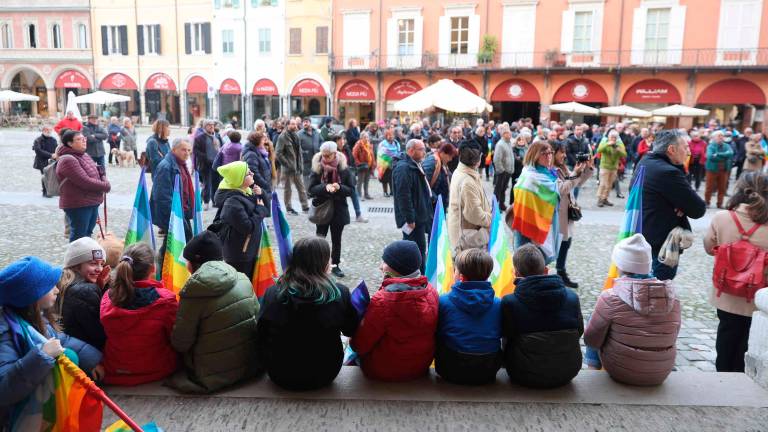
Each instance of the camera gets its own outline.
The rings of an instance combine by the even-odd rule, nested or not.
[[[576,161],[579,162],[586,162],[590,160],[591,156],[591,154],[587,152],[585,153],[577,153],[575,156]]]

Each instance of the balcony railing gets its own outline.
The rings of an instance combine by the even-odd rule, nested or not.
[[[42,48],[11,48],[9,49],[0,49],[0,58],[8,62],[14,63],[25,62],[61,62],[65,61],[74,62],[90,62],[92,58],[92,53],[90,49],[64,49]]]
[[[486,61],[481,61],[476,54],[439,54],[427,53],[423,54],[386,56],[382,55],[331,56],[331,68],[334,72],[353,71],[381,71],[451,69],[531,69],[535,70],[576,68],[581,69],[611,69],[627,67],[652,68],[735,68],[768,69],[768,48],[749,49],[626,50],[618,51],[574,52],[566,53],[554,51],[498,53]]]

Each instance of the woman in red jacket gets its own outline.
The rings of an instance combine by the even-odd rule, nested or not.
[[[152,250],[146,243],[140,243],[128,247],[116,268],[109,289],[102,298],[100,310],[101,321],[107,338],[102,361],[105,371],[104,383],[115,385],[137,385],[162,379],[177,371],[177,354],[171,346],[170,335],[175,322],[178,305],[176,297],[171,291],[165,289],[161,282],[150,279],[155,270]]]
[[[360,357],[362,370],[367,377],[384,381],[408,381],[427,374],[434,357],[435,337],[438,318],[438,295],[436,291],[420,273],[421,259],[421,252],[413,241],[402,240],[391,243],[383,250],[381,270],[386,274],[381,288],[373,295],[359,328],[351,341],[351,346]]]

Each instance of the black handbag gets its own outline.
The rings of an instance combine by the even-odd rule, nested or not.
[[[568,220],[571,221],[579,221],[582,217],[582,211],[580,207],[575,201],[571,201],[569,204],[568,209]]]
[[[320,200],[315,197],[310,203],[308,218],[311,223],[318,225],[326,225],[330,223],[333,217],[334,213],[333,199]]]

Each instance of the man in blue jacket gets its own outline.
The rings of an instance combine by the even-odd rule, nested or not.
[[[690,152],[688,143],[678,130],[666,130],[656,133],[652,151],[640,161],[635,171],[637,173],[640,167],[645,167],[645,179],[643,184],[642,233],[652,248],[652,271],[659,280],[673,280],[677,271],[677,266],[671,267],[659,262],[658,255],[663,244],[672,230],[678,226],[689,231],[691,228],[688,217],[699,219],[705,214],[706,209],[704,201],[693,189],[687,181],[683,166]]]
[[[422,163],[426,156],[426,145],[420,139],[410,139],[406,145],[406,154],[402,160],[397,163],[393,171],[393,189],[395,217],[397,226],[403,231],[403,239],[414,241],[417,245],[422,255],[421,272],[423,273],[426,260],[426,235],[430,232],[432,221],[431,189],[428,180],[422,167]]]

